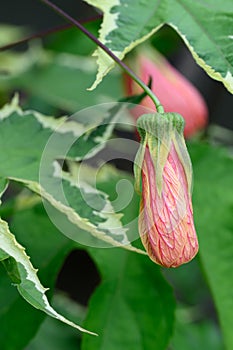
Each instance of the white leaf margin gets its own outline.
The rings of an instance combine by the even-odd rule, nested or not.
[[[104,193],[107,207],[104,208],[103,212],[98,213],[98,215],[106,219],[106,222],[95,225],[86,219],[81,217],[74,209],[58,201],[49,193],[44,189],[42,185],[37,182],[21,178],[8,177],[8,180],[19,182],[25,185],[31,190],[49,202],[54,207],[61,212],[65,214],[69,221],[79,227],[79,228],[88,232],[94,237],[99,239],[115,247],[120,247],[141,254],[148,255],[145,251],[132,246],[128,240],[125,229],[120,222],[121,214],[116,214],[109,201],[106,194]],[[67,117],[63,117],[56,119],[53,117],[47,117],[36,111],[30,110],[23,111],[19,105],[19,97],[17,93],[15,95],[10,103],[5,105],[0,111],[0,121],[8,117],[15,112],[20,116],[33,115],[38,122],[42,124],[44,128],[49,128],[59,134],[60,133],[73,132],[76,137],[83,133],[83,129],[90,130],[90,125],[85,126],[79,123],[70,122],[66,123]],[[96,146],[93,152],[89,152],[88,157],[92,156],[104,147],[103,141],[110,136],[111,133],[114,126],[114,122],[118,117],[118,111],[112,119],[113,121],[105,131],[103,135],[95,138],[95,142],[100,142],[98,146]],[[108,231],[113,235],[119,230],[118,235],[123,235],[124,238],[122,243],[107,235],[105,231],[109,226],[113,229]],[[70,178],[66,178],[72,186],[80,186],[76,183]],[[94,190],[94,188],[84,183],[82,186],[86,188],[87,191]],[[60,172],[56,169],[55,170],[54,176],[56,176],[56,172]],[[80,157],[76,157],[75,160],[80,160]]]
[[[210,66],[201,58],[190,44],[185,34],[173,23],[168,21],[169,22],[162,22],[151,31],[147,34],[139,39],[131,42],[122,52],[111,50],[121,61],[125,56],[125,55],[138,45],[146,40],[161,28],[165,24],[166,24],[173,28],[183,40],[186,45],[190,51],[194,59],[201,68],[203,68],[210,77],[218,81],[221,81],[228,90],[233,94],[233,76],[229,69],[224,77],[212,67]],[[104,44],[108,44],[106,38],[110,32],[114,30],[117,26],[116,21],[118,17],[118,13],[111,14],[111,10],[114,6],[121,5],[120,0],[107,0],[103,1],[95,0],[85,0],[88,4],[96,7],[103,12],[103,19],[99,33],[99,40]],[[111,57],[109,57],[101,48],[97,48],[93,54],[93,56],[97,57],[97,63],[98,69],[96,79],[92,85],[88,90],[94,90],[115,65],[116,64]],[[229,35],[228,38],[232,40],[233,35]]]
[[[34,110],[24,110],[20,107],[19,102],[19,94],[15,92],[15,94],[11,101],[3,106],[0,110],[0,122],[5,119],[9,117],[16,112],[19,116],[24,117],[30,115],[34,117],[42,126],[43,128],[47,128],[59,134],[63,134],[71,132],[76,137],[82,136],[85,132],[89,132],[92,128],[96,127],[101,124],[102,120],[86,124],[82,124],[80,121],[75,121],[69,120],[69,116],[58,117],[60,118],[55,118],[51,116],[44,115]],[[109,137],[112,131],[113,126],[110,122],[108,130],[97,140],[94,141],[103,141]],[[118,115],[112,117],[113,123],[118,117]],[[78,157],[76,160],[80,160],[82,158]],[[96,151],[99,151],[98,147]]]
[[[72,132],[77,137],[81,135],[86,131],[86,127],[80,123],[69,121],[67,124],[68,117],[66,116],[58,118],[55,118],[51,116],[45,116],[38,112],[33,110],[29,110],[23,111],[19,104],[19,96],[17,92],[10,102],[3,106],[0,110],[0,121],[3,120],[11,115],[16,112],[19,116],[23,116],[32,115],[44,128],[48,128],[52,130],[57,132],[62,133]]]
[[[64,317],[58,313],[51,307],[45,294],[48,289],[44,288],[41,284],[39,279],[37,275],[37,271],[32,265],[29,257],[26,253],[24,247],[19,244],[16,240],[14,235],[10,232],[8,224],[0,218],[0,235],[1,249],[6,255],[6,257],[9,256],[15,259],[16,263],[22,265],[27,275],[26,279],[33,283],[35,289],[39,292],[41,296],[41,300],[44,306],[45,307],[36,307],[48,315],[82,332],[88,333],[92,335],[97,335],[97,334],[87,330],[72,322],[68,320]],[[24,295],[23,296],[26,300],[35,307]],[[20,293],[19,285],[16,284]],[[31,295],[29,290],[28,293]]]
[[[224,78],[220,73],[216,71],[210,66],[201,58],[199,57],[197,53],[194,49],[190,44],[185,34],[183,34],[179,28],[175,25],[172,23],[166,23],[177,32],[184,42],[185,44],[188,48],[197,64],[202,68],[203,68],[208,75],[212,78],[218,81],[222,82],[229,92],[233,93],[233,77],[230,71],[226,71],[228,72]]]
[[[113,14],[109,11],[115,6],[120,5],[119,0],[107,0],[103,1],[93,0],[85,0],[88,4],[96,7],[100,9],[103,13],[103,19],[99,33],[99,39],[102,43],[107,45],[109,43],[106,40],[107,35],[117,27],[116,21],[118,16],[118,12]],[[88,90],[92,91],[97,87],[102,80],[115,65],[116,64],[111,57],[108,56],[101,48],[97,48],[93,54],[94,57],[97,57],[98,70],[95,82],[92,85]],[[129,52],[135,47],[146,40],[157,31],[165,24],[161,23],[160,25],[156,27],[149,33],[141,38],[137,40],[132,42],[123,52],[116,51],[112,51],[118,58],[122,60],[128,52]]]
[[[11,101],[3,106],[0,110],[0,122],[5,119],[9,117],[16,112],[19,116],[24,117],[29,115],[35,118],[36,121],[41,124],[43,128],[47,128],[58,135],[61,134],[72,133],[76,138],[82,137],[86,132],[87,136],[91,131],[99,126],[104,125],[106,120],[111,116],[111,110],[105,111],[103,108],[104,113],[108,112],[108,115],[102,116],[102,119],[97,119],[96,121],[82,124],[78,115],[77,116],[77,121],[69,120],[69,116],[58,117],[60,118],[55,118],[52,116],[47,116],[42,114],[37,111],[33,110],[22,110],[19,104],[19,94],[15,92],[15,94]],[[83,156],[79,156],[73,157],[70,159],[78,161],[92,157],[99,152],[105,147],[105,141],[108,140],[112,133],[116,122],[120,120],[121,116],[120,112],[124,107],[124,103],[118,103],[112,102],[110,103],[104,103],[100,105],[109,107],[107,108],[113,107],[118,104],[118,109],[111,119],[102,135],[96,136],[93,140],[96,144],[92,151],[89,152]],[[49,143],[49,139],[46,146],[46,148]],[[88,107],[84,109],[88,111]],[[66,157],[67,159],[70,157]]]
[[[122,226],[120,219],[123,214],[116,214],[113,209],[111,205],[110,200],[109,202],[107,196],[104,192],[107,202],[102,215],[101,211],[98,215],[102,217],[107,220],[103,224],[101,223],[97,226],[90,222],[86,219],[81,217],[73,208],[66,205],[62,203],[57,200],[49,193],[37,182],[16,178],[11,177],[10,180],[22,183],[32,191],[39,195],[46,200],[55,208],[62,213],[65,214],[69,221],[81,229],[90,233],[94,237],[103,241],[115,247],[119,247],[143,255],[147,255],[146,251],[142,250],[131,245],[126,236],[126,230]],[[117,229],[118,233],[124,235],[124,240],[122,243],[115,240],[104,232],[109,226],[113,228],[113,234]],[[98,191],[98,193],[102,193],[99,191],[94,189],[89,185],[83,183],[82,185],[89,191]],[[70,180],[71,186],[80,186],[72,180],[70,175],[63,179]]]
[[[1,203],[1,198],[4,193],[8,187],[9,183],[8,179],[2,178],[0,178],[0,206],[2,202]]]

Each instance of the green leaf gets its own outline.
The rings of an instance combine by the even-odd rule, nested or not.
[[[1,263],[0,265],[0,296],[1,294],[0,303],[0,348],[4,350],[10,350],[14,349],[21,350],[25,349],[25,347],[30,339],[34,336],[37,331],[39,326],[43,320],[46,314],[35,309],[20,296],[16,288],[12,284]]]
[[[34,265],[39,266],[39,275],[43,282],[44,283],[48,284],[48,282],[53,283],[60,265],[61,265],[61,259],[65,257],[70,250],[77,248],[77,243],[69,240],[59,232],[55,226],[53,226],[46,214],[44,208],[40,204],[29,210],[29,209],[16,213],[13,218],[12,227],[18,239],[27,247]],[[46,323],[49,329],[45,325],[42,329],[42,335],[38,334],[35,341],[32,341],[35,347],[39,344],[47,344],[47,348],[52,335],[56,336],[57,328],[61,330],[64,326],[60,326],[56,323],[47,321]],[[56,301],[55,303],[56,309],[74,321],[70,314],[61,309]],[[69,331],[64,330],[64,338],[59,335],[60,343],[64,343],[67,334],[73,334]],[[110,274],[111,266],[106,261],[106,267],[102,266],[101,270],[109,269],[108,270]],[[131,205],[137,212],[137,205],[133,201]],[[24,335],[27,331],[27,327],[23,327],[21,331]],[[109,181],[113,182],[113,175],[110,175]],[[110,253],[111,253],[113,249],[104,249]],[[25,230],[26,226],[30,234],[29,236]],[[99,250],[95,249],[92,252],[92,255]],[[21,334],[17,327],[16,334]],[[79,283],[75,279],[74,275],[74,283]],[[106,172],[101,175],[106,177]],[[47,334],[47,338],[45,338],[45,333]],[[74,343],[70,340],[72,345]],[[135,211],[134,215],[137,215]]]
[[[4,53],[4,57],[0,61],[3,70],[9,74],[0,75],[0,85],[8,89],[17,87],[22,89],[30,96],[34,96],[39,97],[46,102],[63,110],[74,112],[90,106],[94,106],[97,104],[116,101],[122,96],[122,86],[121,77],[116,69],[96,91],[91,92],[86,90],[90,85],[94,79],[96,71],[94,59],[90,57],[83,57],[67,53],[59,53],[57,54],[41,50],[38,53],[34,50],[21,54]]]
[[[129,314],[129,319],[132,323],[132,329],[140,332],[145,348],[153,348],[155,340],[160,344],[167,344],[172,330],[174,307],[174,300],[171,289],[162,277],[158,267],[147,258],[124,251],[112,249],[95,249],[87,248],[88,251],[96,262],[103,276],[103,283],[99,290],[97,304],[93,304],[93,309],[89,315],[88,322],[94,322],[95,329],[100,329],[100,339],[106,328],[106,312],[116,313],[116,317],[112,315],[113,323],[109,324],[108,337],[108,341],[111,345],[110,350],[114,345],[118,330],[116,322],[122,320],[124,327],[121,332],[122,343],[120,348],[124,349],[124,343],[129,344],[135,344],[134,335],[130,336],[125,330],[131,324],[124,318]],[[30,247],[29,251],[33,262],[42,268],[47,266],[47,261],[54,261],[49,266],[50,273],[52,273],[52,265],[57,266],[56,261],[52,257],[59,252],[77,247],[76,243],[69,241],[52,225],[41,206],[37,205],[32,211],[28,210],[15,214],[12,227],[23,244]],[[117,173],[112,167],[103,168],[98,177],[98,187],[111,193],[111,199],[116,206],[115,196],[119,193],[116,192],[116,183],[123,178],[133,181],[132,177],[121,172]],[[51,332],[56,337],[57,331],[54,322],[47,322],[42,329],[43,340],[38,334],[37,341],[33,342],[35,347],[39,344],[48,345],[51,338]],[[126,223],[137,216],[138,200],[134,198],[126,208],[124,219]],[[116,284],[118,288],[117,298],[113,300]],[[27,235],[24,228],[27,224],[31,235]],[[64,335],[60,341],[61,345],[66,337],[67,331]],[[46,233],[46,240],[40,237]],[[47,279],[52,278],[48,272]],[[97,318],[94,310],[99,312]],[[51,249],[52,242],[56,246]],[[135,332],[137,340],[139,335]],[[55,303],[57,310],[59,305]],[[92,314],[93,321],[90,320]]]
[[[33,264],[38,267],[38,275],[43,284],[47,286],[51,289],[56,281],[56,277],[63,262],[66,257],[73,248],[74,242],[70,240],[62,234],[59,231],[52,223],[47,216],[44,208],[41,202],[38,203],[29,208],[15,212],[10,222],[10,228],[14,233],[17,239],[22,245],[27,247],[27,252],[29,255]]]
[[[1,198],[8,186],[8,180],[0,177],[0,206],[2,202],[1,199]],[[9,255],[0,248],[0,261],[4,261],[4,260],[9,258]]]
[[[34,186],[34,184],[29,184],[29,188],[39,193],[53,205],[57,209],[66,215],[70,222],[76,225],[80,228],[90,233],[97,241],[92,242],[91,246],[98,245],[98,239],[102,242],[102,246],[106,246],[109,247],[110,245],[117,246],[143,254],[145,254],[145,252],[130,245],[126,234],[126,230],[120,220],[123,214],[116,214],[109,200],[107,195],[103,192],[97,190],[86,183],[79,183],[69,176],[65,176],[67,177],[62,179],[62,191],[57,191],[60,189],[59,184],[61,182],[61,178],[57,178],[58,182],[58,186],[54,181],[49,185],[49,178],[46,184],[46,190],[40,189]],[[71,238],[84,244],[89,244],[89,238],[86,234],[83,242],[79,234],[76,239],[75,238],[75,231]]]
[[[43,349],[56,350],[67,350],[65,349],[74,350],[80,350],[79,340],[72,330],[72,329],[68,330],[62,325],[58,322],[52,318],[46,318],[35,337],[25,350],[39,350]]]
[[[39,350],[43,349],[56,350],[63,350],[67,349],[72,350],[76,350],[80,349],[80,338],[78,338],[77,332],[71,328],[52,318],[47,317],[40,328],[35,338],[31,341],[26,350]],[[55,294],[53,298],[53,304],[56,309],[61,309],[60,311],[68,317],[73,319],[77,323],[82,323],[86,312],[84,308],[73,301],[69,299],[65,295],[59,294]]]
[[[99,190],[107,194],[116,213],[122,213],[121,222],[127,230],[127,236],[132,242],[139,238],[138,227],[138,211],[140,198],[134,190],[134,177],[127,172],[116,169],[113,165],[106,164],[100,168],[96,168],[83,164],[80,165],[71,161],[72,162],[67,162],[68,168],[72,178],[76,178],[79,176],[80,180],[85,180],[89,185],[94,186]]]
[[[1,178],[0,179],[0,197],[1,197],[7,188],[8,187],[8,183],[7,179]]]
[[[225,150],[203,144],[194,144],[189,146],[194,169],[194,191],[193,198],[195,223],[200,243],[200,255],[204,271],[212,293],[217,310],[226,346],[229,350],[233,348],[233,337],[231,324],[233,324],[233,300],[231,291],[233,290],[233,281],[232,277],[233,262],[232,258],[233,254],[233,244],[232,246],[233,230],[232,212],[233,210],[233,189],[232,185],[233,159],[228,156]]]
[[[224,350],[223,346],[219,332],[219,331],[213,321],[188,322],[182,321],[180,320],[176,322],[175,332],[173,336],[171,350],[181,350],[185,349],[194,350],[204,349],[219,350]]]
[[[161,350],[167,347],[172,332],[174,317],[174,309],[175,303],[171,288],[161,275],[160,268],[146,257],[132,254],[126,251],[113,249],[101,249],[95,250],[88,248],[90,254],[95,261],[102,275],[102,283],[95,291],[90,301],[88,314],[84,325],[91,325],[94,329],[98,331],[99,337],[93,341],[84,336],[82,344],[82,350],[92,350],[106,349],[110,350],[121,349],[148,350],[157,348]],[[114,206],[118,206],[117,194],[122,198],[122,196],[127,198],[127,190],[119,194],[116,186],[119,181],[124,179],[133,183],[133,178],[129,175],[123,172],[118,172],[111,167],[106,166],[98,175],[97,180],[97,187],[111,193],[111,198]],[[124,224],[127,224],[137,217],[138,213],[138,197],[135,195],[127,206],[124,207]],[[134,225],[128,227],[130,230],[137,229]]]
[[[230,0],[224,1],[224,7],[221,0],[209,0],[204,2],[187,0],[148,0],[144,1],[134,0],[109,0],[105,2],[94,0],[86,0],[86,2],[101,9],[104,13],[104,17],[100,33],[100,41],[107,45],[109,49],[116,54],[118,58],[123,59],[126,53],[130,51],[136,46],[148,38],[165,24],[167,24],[177,31],[184,41],[196,61],[207,73],[212,78],[223,82],[223,83],[229,91],[233,92],[233,60],[232,51],[233,47],[232,34],[233,2]],[[91,89],[96,87],[102,79],[111,69],[114,65],[113,60],[102,50],[98,48],[95,53],[99,69],[96,80]]]
[[[92,52],[96,49],[96,44],[90,40],[87,36],[75,27],[71,27],[71,28],[51,34],[47,38],[44,44],[46,49],[50,51],[52,50],[56,52],[63,52],[75,55],[87,56],[91,56]],[[93,35],[97,36],[98,32],[101,22],[100,20],[95,20],[85,23],[85,28],[89,31],[91,31]]]
[[[4,221],[0,219],[0,232],[1,250],[2,250],[11,257],[10,262],[3,264],[7,270],[11,278],[13,275],[13,281],[16,285],[19,292],[23,297],[26,301],[36,308],[57,319],[81,331],[90,333],[91,334],[95,334],[86,330],[65,318],[58,313],[51,307],[45,294],[46,290],[41,284],[37,276],[37,271],[33,267],[28,256],[26,255],[25,250],[16,240],[13,234],[9,230],[8,224]]]
[[[8,186],[9,182],[7,179],[3,178],[0,177],[0,205],[1,203],[1,198],[4,193],[6,190]]]
[[[64,159],[67,155],[75,159],[81,159],[91,157],[104,147],[104,141],[108,139],[114,126],[114,121],[118,117],[117,113],[122,106],[117,105],[101,114],[101,120],[102,124],[98,125],[98,113],[95,123],[84,125],[74,120],[70,121],[65,118],[55,119],[51,117],[46,117],[34,111],[23,112],[18,105],[15,98],[11,105],[6,105],[0,112],[0,149],[4,149],[0,156],[0,176],[20,182],[40,195],[67,217],[71,223],[88,232],[96,238],[116,246],[122,246],[126,249],[133,250],[144,254],[144,252],[135,248],[129,244],[128,238],[120,220],[121,215],[114,212],[106,194],[100,192],[85,183],[79,184],[68,177],[64,179],[61,169],[55,159]]]
[[[117,114],[121,107],[113,104],[112,109],[106,110],[100,110],[96,109],[96,120],[86,118],[81,124],[80,120],[82,116],[78,115],[71,119],[65,117],[57,119],[45,116],[35,111],[30,110],[26,111],[22,111],[18,104],[17,95],[9,105],[5,105],[0,111],[0,147],[5,150],[1,154],[0,177],[12,177],[25,179],[33,181],[38,181],[40,164],[42,155],[51,136],[51,147],[48,151],[52,153],[49,159],[51,162],[57,159],[65,158],[66,154],[74,159],[79,160],[85,158],[91,157],[104,147],[104,143],[110,136],[114,126],[114,122],[119,118]]]
[[[0,261],[4,261],[4,260],[9,258],[9,255],[1,249],[0,250]]]
[[[8,275],[14,284],[19,284],[21,283],[21,279],[20,274],[19,272],[17,263],[15,259],[9,256],[8,258],[3,260],[2,263],[6,270]]]
[[[92,255],[100,269],[103,275],[103,283],[97,289],[91,299],[87,318],[84,324],[98,331],[99,337],[93,341],[87,337],[83,337],[82,349],[94,350],[105,349],[112,350],[119,349],[152,350],[156,347],[161,350],[167,347],[172,331],[174,307],[174,301],[171,289],[162,277],[158,267],[153,264],[148,258],[139,255],[135,255],[122,251],[113,249],[109,250],[104,250],[92,251]]]
[[[26,35],[26,30],[22,27],[12,25],[8,24],[2,24],[1,22],[0,27],[0,46],[1,46],[7,45],[15,41],[22,39],[23,36]]]
[[[15,234],[17,239],[22,245],[27,247],[27,253],[30,255],[33,265],[39,268],[38,275],[41,282],[49,288],[48,296],[51,296],[57,276],[63,262],[68,254],[77,244],[67,238],[59,232],[46,215],[43,207],[40,203],[32,207],[17,212],[12,216],[10,224],[11,229]],[[10,282],[10,280],[1,266],[0,279],[0,293],[1,297],[0,308],[0,348],[6,350],[19,349],[24,349],[27,344],[37,331],[46,314],[35,309],[22,298],[14,287]],[[75,330],[55,319],[51,323],[47,321],[48,324],[55,325],[57,330],[79,337],[79,333]],[[52,302],[52,304],[57,311],[74,322],[80,324],[83,320],[78,318],[83,314],[77,312],[75,319],[63,308],[61,308],[59,302]]]
[[[28,71],[41,57],[35,54],[34,54],[32,50],[27,51],[29,52],[18,52],[10,51],[2,52],[0,56],[0,90],[4,89],[9,88],[10,79],[16,78],[18,76]]]

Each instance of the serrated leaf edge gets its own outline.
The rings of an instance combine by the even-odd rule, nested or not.
[[[226,88],[229,92],[233,93],[233,77],[230,71],[227,71],[227,73],[225,77],[220,74],[219,72],[215,71],[213,67],[209,66],[197,53],[191,45],[188,40],[185,34],[183,34],[179,28],[175,25],[172,23],[166,23],[171,27],[177,32],[184,42],[185,44],[188,48],[197,64],[202,68],[203,68],[206,73],[212,78],[223,83]]]
[[[32,265],[30,261],[30,257],[26,253],[24,247],[19,244],[16,240],[15,236],[10,232],[8,224],[0,218],[0,225],[1,245],[1,249],[8,255],[14,258],[16,262],[21,264],[24,268],[27,274],[26,279],[33,283],[34,286],[41,295],[42,300],[45,307],[38,308],[43,311],[50,316],[59,320],[62,322],[67,324],[83,332],[90,333],[88,334],[96,335],[96,334],[85,329],[79,326],[68,320],[64,317],[58,313],[51,307],[45,294],[48,289],[44,288],[41,284],[39,280],[37,275],[37,271]]]
[[[32,191],[43,197],[46,200],[54,207],[67,216],[68,220],[83,230],[87,231],[95,237],[107,243],[108,243],[114,247],[120,247],[127,250],[141,254],[146,255],[148,254],[144,251],[133,246],[128,242],[125,242],[125,244],[120,243],[109,236],[103,230],[104,227],[94,225],[85,218],[80,217],[76,211],[72,208],[65,205],[58,201],[42,187],[39,183],[22,179],[12,177],[8,179],[15,181],[23,183],[25,185]],[[120,214],[111,213],[115,216],[119,219]]]
[[[121,61],[129,51],[130,52],[134,47],[148,39],[152,35],[160,29],[165,23],[172,27],[181,37],[188,48],[197,64],[206,71],[207,74],[212,78],[223,83],[226,88],[233,94],[233,78],[232,73],[228,70],[225,76],[222,76],[219,72],[215,71],[213,67],[210,66],[201,58],[190,44],[187,38],[180,30],[176,25],[171,22],[163,22],[146,35],[137,40],[130,43],[122,52],[114,51],[113,52]],[[99,40],[105,44],[107,44],[106,39],[107,35],[117,27],[115,23],[119,13],[111,14],[111,10],[115,5],[120,5],[118,0],[112,0],[104,2],[104,4],[100,4],[99,1],[93,0],[86,0],[84,1],[93,6],[100,8],[104,13],[102,25],[101,26]],[[110,70],[114,67],[115,63],[101,48],[97,48],[93,55],[93,56],[97,56],[97,63],[98,69],[96,79],[92,85],[88,90],[94,90],[102,80],[104,76],[108,74]],[[228,36],[229,40],[233,37]],[[112,19],[113,23],[109,25]]]

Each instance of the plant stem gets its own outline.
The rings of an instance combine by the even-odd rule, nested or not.
[[[59,26],[46,30],[40,32],[29,36],[19,40],[3,46],[1,47],[0,48],[0,52],[10,49],[18,45],[25,43],[29,41],[37,38],[41,38],[60,31],[66,30],[74,26],[72,25],[74,24],[67,24],[65,25]],[[102,18],[102,15],[98,15],[96,16],[82,21],[82,23],[88,23],[96,20]]]
[[[40,0],[41,2],[45,4],[51,8],[57,13],[67,20],[75,26],[79,28],[82,32],[94,42],[113,59],[131,78],[143,89],[152,100],[154,103],[158,112],[160,113],[164,113],[164,109],[159,100],[158,99],[147,85],[143,83],[143,81],[124,63],[109,49],[102,43],[90,32],[78,21],[64,11],[56,5],[51,2],[52,1],[46,0]]]

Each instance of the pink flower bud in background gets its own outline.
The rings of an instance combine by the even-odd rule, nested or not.
[[[141,52],[137,57],[136,62],[134,60],[133,69],[146,85],[152,77],[152,90],[158,98],[163,106],[164,106],[165,112],[175,112],[181,114],[185,120],[184,137],[189,137],[205,127],[207,123],[208,115],[207,106],[203,98],[196,88],[159,53],[156,50],[150,49]],[[129,76],[125,76],[124,79],[126,91],[127,95],[134,95],[142,92],[141,88]],[[156,110],[152,100],[148,97],[147,97],[142,100],[141,105]],[[137,118],[137,111],[133,111],[133,115]],[[126,63],[130,65],[130,61]]]
[[[191,197],[192,185],[192,167],[190,159],[185,143],[183,135],[184,122],[182,117],[178,114],[174,113],[167,113],[163,114],[155,113],[141,116],[137,122],[137,126],[141,139],[141,144],[135,160],[135,186],[137,191],[141,193],[141,199],[139,221],[139,231],[142,242],[151,260],[165,267],[177,267],[190,261],[198,252],[198,242],[194,226]]]

